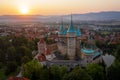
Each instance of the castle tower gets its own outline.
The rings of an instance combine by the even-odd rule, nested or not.
[[[40,55],[45,53],[45,50],[46,44],[43,38],[42,37],[38,43],[37,42],[38,46],[38,54]]]
[[[72,19],[72,14],[71,16],[71,22],[69,27],[67,31],[67,47],[68,45],[67,51],[67,55],[69,58],[70,59],[74,59],[76,54],[76,31],[73,24]]]
[[[64,34],[64,29],[63,25],[63,21],[62,19],[60,27],[60,31],[59,34],[62,35]]]

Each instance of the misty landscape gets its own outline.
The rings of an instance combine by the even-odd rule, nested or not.
[[[69,15],[51,15],[47,16],[37,15],[4,15],[0,16],[0,22],[60,22],[61,20],[61,18],[62,16],[65,22],[69,22],[70,20],[70,16],[71,14],[67,14]],[[79,14],[72,14],[73,15],[73,19],[75,22],[78,21],[120,21],[120,12],[110,11],[108,12],[103,12],[93,13]]]

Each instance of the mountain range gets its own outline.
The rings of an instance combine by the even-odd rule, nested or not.
[[[62,16],[58,15],[51,15],[47,16],[39,15],[4,15],[0,16],[0,22],[61,22],[61,17],[63,20],[63,21],[67,22],[71,20],[71,14],[67,14],[69,15],[60,15]],[[92,13],[78,14],[72,14],[73,20],[76,21],[120,21],[120,11],[105,11],[107,12],[102,12]]]

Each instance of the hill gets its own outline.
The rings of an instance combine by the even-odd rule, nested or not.
[[[36,15],[2,15],[4,16],[0,16],[0,22],[60,22],[61,20],[61,16],[57,15],[48,16]],[[120,11],[110,11],[106,12],[101,12],[93,13],[79,14],[72,14],[73,16],[73,20],[76,21],[120,21]],[[70,14],[68,15],[61,15],[63,16],[63,20],[67,22],[70,21]]]

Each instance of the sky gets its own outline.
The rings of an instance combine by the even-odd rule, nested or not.
[[[109,11],[120,11],[120,0],[0,0],[0,15],[23,15],[21,14],[26,15],[60,15],[74,13],[78,13],[76,14],[81,13],[79,14],[84,13],[94,12]]]

